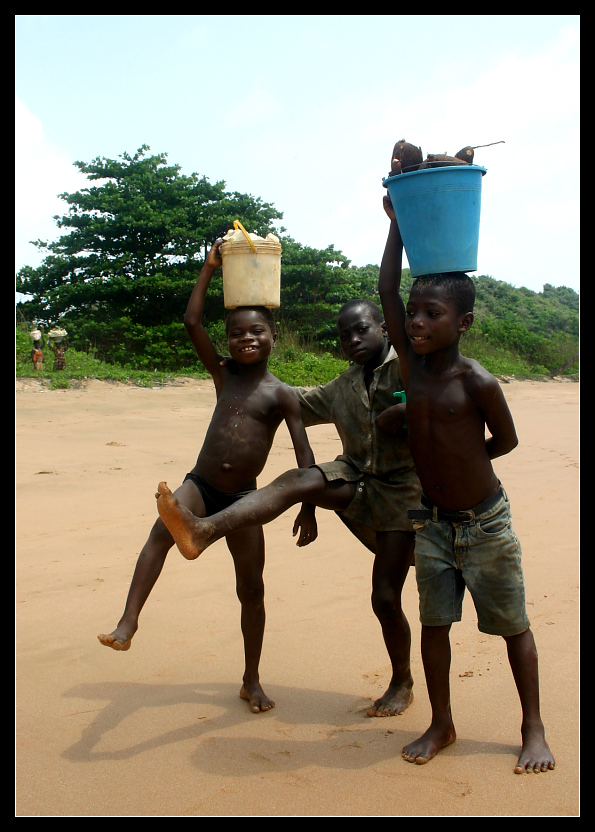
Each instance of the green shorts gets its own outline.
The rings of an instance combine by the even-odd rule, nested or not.
[[[509,502],[505,490],[501,489],[501,498],[486,511],[476,514],[470,509],[471,520],[457,522],[429,519],[414,523],[416,530],[415,563],[420,602],[420,622],[426,626],[442,626],[461,620],[464,592],[468,588],[474,603],[478,618],[478,629],[487,634],[509,636],[520,634],[529,628],[530,623],[526,613],[524,579],[521,558],[521,546],[512,527]]]
[[[311,466],[320,469],[327,481],[342,480],[355,484],[355,495],[346,510],[337,513],[340,518],[363,544],[372,551],[376,553],[376,532],[393,531],[413,532],[413,525],[407,514],[408,510],[418,507],[421,496],[421,486],[414,468],[407,468],[392,472],[388,475],[381,477],[363,473],[354,466],[342,460],[336,460],[332,462],[318,464]]]

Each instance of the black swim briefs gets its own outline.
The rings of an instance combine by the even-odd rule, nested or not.
[[[183,482],[190,480],[196,485],[200,492],[204,502],[206,510],[206,517],[217,513],[228,507],[243,497],[251,493],[257,489],[250,489],[246,491],[238,492],[223,492],[214,487],[206,480],[199,475],[194,473],[188,473]]]

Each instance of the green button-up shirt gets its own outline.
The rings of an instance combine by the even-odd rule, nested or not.
[[[300,402],[303,422],[306,427],[318,424],[333,423],[336,427],[343,446],[343,453],[336,459],[347,462],[363,473],[378,477],[384,477],[392,473],[413,470],[413,461],[410,454],[406,430],[402,428],[392,435],[376,427],[375,418],[385,409],[397,403],[392,393],[404,390],[398,357],[392,346],[386,359],[374,372],[368,393],[364,380],[364,367],[353,364],[332,381],[311,390],[303,388],[293,388]]]

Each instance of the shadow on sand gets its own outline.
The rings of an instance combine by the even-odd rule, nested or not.
[[[216,774],[233,776],[250,775],[258,771],[294,771],[312,766],[361,769],[401,757],[401,748],[419,735],[419,730],[406,730],[407,716],[370,719],[365,716],[371,702],[342,693],[278,686],[270,688],[277,707],[265,713],[252,714],[245,701],[240,699],[238,686],[229,683],[163,684],[102,682],[97,684],[81,684],[65,692],[63,696],[94,703],[105,702],[93,720],[82,732],[80,739],[61,753],[64,758],[74,762],[90,762],[104,760],[126,760],[156,749],[191,741],[190,759],[197,769]],[[512,745],[459,738],[456,743],[443,750],[440,755],[464,756],[510,754],[513,764],[520,749]],[[137,740],[123,744],[122,739],[130,737],[131,729],[118,731],[124,722],[133,719],[138,725]],[[72,714],[92,712],[87,707]]]

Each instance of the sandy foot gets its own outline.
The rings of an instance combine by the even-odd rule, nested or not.
[[[156,494],[158,513],[170,532],[178,548],[184,557],[190,560],[196,559],[209,544],[203,529],[205,522],[202,518],[198,518],[177,500],[165,482],[160,482]]]
[[[515,767],[514,772],[518,774],[534,772],[533,773],[543,772],[554,769],[555,765],[555,761],[552,753],[545,739],[545,733],[543,728],[536,728],[534,732],[526,732],[521,753]]]
[[[110,634],[100,634],[97,636],[100,643],[117,651],[126,651],[130,649],[132,638],[137,630],[137,626],[131,627],[127,627],[119,624],[117,628]]]
[[[243,685],[240,691],[240,697],[250,703],[250,708],[253,713],[257,713],[271,709],[275,707],[275,703],[267,697],[259,683],[256,683],[252,685]]]
[[[456,740],[456,734],[453,726],[444,728],[438,727],[435,728],[431,727],[419,738],[402,749],[402,755],[405,760],[419,765],[427,763],[430,760],[443,748],[452,743]]]
[[[373,705],[367,712],[367,717],[385,717],[399,715],[403,713],[413,702],[414,696],[411,687],[407,686],[394,687],[390,686],[382,697],[375,701]]]

